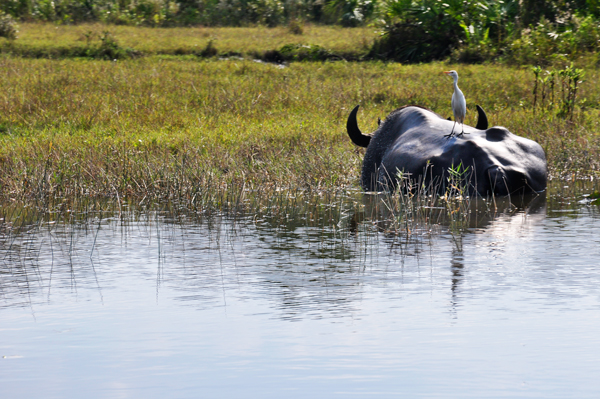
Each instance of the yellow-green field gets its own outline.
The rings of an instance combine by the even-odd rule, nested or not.
[[[378,35],[375,28],[345,28],[330,26],[306,25],[302,27],[303,34],[294,34],[286,27],[269,28],[265,27],[245,28],[215,27],[175,28],[154,28],[93,24],[69,25],[23,23],[20,27],[18,39],[12,45],[5,39],[0,38],[0,51],[36,56],[59,54],[68,54],[70,49],[98,43],[107,31],[120,47],[133,49],[144,55],[171,54],[192,54],[201,50],[211,41],[220,54],[236,53],[245,56],[251,56],[278,49],[287,44],[319,45],[334,52],[343,54],[365,52]]]
[[[5,56],[0,61],[0,196],[22,200],[58,199],[81,195],[163,199],[195,200],[234,188],[276,188],[331,189],[358,185],[362,152],[351,143],[345,131],[346,116],[355,105],[362,104],[358,122],[365,133],[376,129],[378,119],[401,105],[414,104],[425,106],[445,116],[451,116],[450,102],[452,83],[441,71],[454,67],[460,74],[460,85],[468,101],[467,124],[475,125],[475,103],[486,108],[491,125],[504,125],[514,133],[537,140],[545,148],[552,177],[594,174],[600,169],[600,88],[597,70],[586,70],[573,123],[557,115],[557,109],[532,111],[533,74],[530,69],[490,65],[476,66],[436,64],[406,66],[401,64],[332,62],[320,63],[292,63],[285,67],[248,60],[197,59],[153,56],[117,61],[27,59]]]

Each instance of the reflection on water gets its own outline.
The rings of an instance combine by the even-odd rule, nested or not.
[[[497,199],[492,203],[472,203],[468,225],[458,230],[441,210],[431,209],[429,222],[400,232],[391,226],[385,199],[355,194],[324,203],[300,202],[292,207],[248,213],[201,214],[166,211],[88,212],[84,215],[55,215],[42,219],[4,216],[0,246],[0,383],[1,397],[152,397],[366,397],[597,397],[600,392],[599,372],[600,282],[600,208],[586,195],[595,189],[588,184],[580,186],[557,184],[545,195],[532,198]]]

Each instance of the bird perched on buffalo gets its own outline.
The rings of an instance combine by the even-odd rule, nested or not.
[[[454,123],[451,134],[444,136],[449,138],[454,136],[454,129],[457,122],[461,124],[462,129],[460,135],[461,137],[464,133],[464,121],[466,114],[467,109],[466,106],[466,100],[462,92],[459,88],[457,83],[458,81],[458,73],[454,70],[449,71],[444,71],[444,73],[453,78],[454,87],[454,91],[452,97],[451,104],[453,112],[454,118]]]

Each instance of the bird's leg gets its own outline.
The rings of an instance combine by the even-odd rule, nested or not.
[[[454,121],[454,126],[453,124],[452,132],[449,134],[442,136],[448,138],[455,136],[454,135],[454,130],[456,123],[456,121]]]
[[[464,125],[465,124],[461,123],[462,129],[461,133],[456,136],[461,137],[465,134],[469,134],[468,132],[464,132]]]

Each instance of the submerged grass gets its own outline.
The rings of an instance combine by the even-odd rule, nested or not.
[[[582,212],[597,216],[600,210],[598,182],[586,180],[566,186],[560,181],[554,181],[547,192],[540,195],[483,199],[460,194],[450,189],[445,196],[428,195],[425,190],[418,189],[405,195],[385,194],[364,194],[357,190],[341,190],[334,192],[309,193],[298,190],[284,190],[273,193],[243,192],[236,202],[223,203],[220,208],[191,209],[175,202],[139,204],[131,201],[79,198],[69,203],[65,201],[50,208],[43,208],[15,203],[0,208],[0,250],[4,253],[3,260],[16,260],[20,268],[26,259],[34,259],[39,255],[40,235],[63,237],[62,248],[72,248],[80,236],[92,237],[85,240],[91,245],[83,250],[91,258],[94,253],[95,238],[101,228],[110,224],[127,229],[135,225],[148,229],[159,229],[158,224],[176,229],[203,225],[218,231],[225,221],[235,240],[236,226],[252,226],[261,232],[276,235],[310,235],[323,245],[323,256],[337,256],[350,248],[364,247],[379,234],[396,246],[411,246],[440,235],[451,236],[459,246],[465,234],[487,228],[495,219],[548,213],[553,218],[578,218]]]

